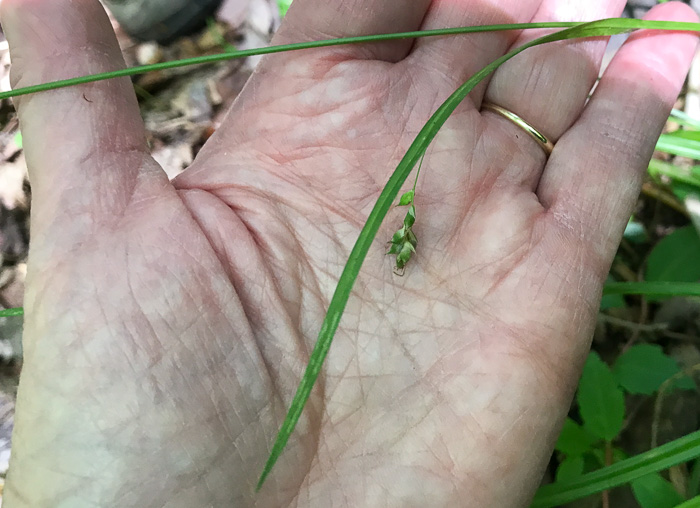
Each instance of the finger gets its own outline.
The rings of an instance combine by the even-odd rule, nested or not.
[[[280,29],[273,40],[273,44],[281,44],[301,41],[399,32],[417,30],[431,1],[427,0],[295,0],[287,13]],[[413,44],[410,40],[360,46],[343,46],[335,49],[358,59],[377,59],[389,61],[400,61],[407,53]]]
[[[552,224],[548,231],[552,241],[570,240],[566,244],[580,256],[583,242],[587,259],[585,266],[605,274],[639,192],[641,181],[657,140],[684,81],[697,45],[696,34],[655,31],[642,31],[633,34],[614,57],[580,118],[560,140],[541,179],[537,193],[542,204],[548,209],[547,218]],[[697,21],[697,15],[683,3],[671,2],[654,7],[644,19],[687,21]]]
[[[424,70],[420,73],[434,88],[437,76],[442,81],[447,81],[452,90],[482,68],[504,54],[517,36],[517,31],[500,31],[436,38],[419,39],[406,63],[409,67],[416,66]],[[431,5],[421,29],[426,30],[457,26],[469,26],[512,23],[529,21],[542,0],[506,0],[496,7],[487,2],[471,2],[467,0],[434,0]],[[486,83],[482,83],[469,95],[473,98],[482,95]]]
[[[522,54],[502,65],[495,73],[487,88],[484,100],[512,111],[554,142],[567,130],[580,114],[590,91],[598,76],[600,65],[605,49],[607,37],[594,40],[575,40],[546,44],[529,49]],[[545,161],[545,153],[532,138],[523,134],[521,129],[503,117],[491,111],[484,111],[487,121],[486,127],[488,134],[486,138],[494,141],[493,149],[498,150],[505,138],[518,139],[517,147],[525,156],[521,165],[504,168],[501,177],[534,190]],[[585,21],[618,16],[624,8],[625,0],[593,0],[585,2],[563,2],[559,0],[543,0],[532,22],[567,21]],[[542,30],[532,31],[523,31],[513,47],[518,47],[545,34]]]
[[[33,239],[57,220],[65,224],[64,235],[70,223],[81,228],[120,213],[129,201],[140,172],[157,170],[147,151],[143,126],[131,83],[127,77],[23,96],[16,101],[33,193],[32,216]],[[124,62],[107,16],[97,0],[4,0],[1,5],[2,24],[10,44],[12,63],[12,80],[14,88],[61,79],[123,68]]]

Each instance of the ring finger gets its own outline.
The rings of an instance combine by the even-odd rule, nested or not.
[[[554,142],[573,124],[582,111],[589,93],[598,75],[607,40],[600,40],[564,41],[542,45],[530,49],[499,67],[487,87],[484,100],[513,112]],[[547,156],[540,146],[518,126],[492,110],[484,110],[484,142],[493,145],[485,147],[489,152],[503,146],[504,138],[514,143],[524,156],[513,158],[510,167],[498,168],[502,173],[497,177],[502,181],[535,190]],[[616,16],[620,14],[625,4],[624,0],[596,0],[588,2],[563,2],[559,0],[544,0],[533,18],[533,22],[559,21],[584,21]],[[530,30],[523,32],[512,48],[518,47],[544,34],[546,32]]]

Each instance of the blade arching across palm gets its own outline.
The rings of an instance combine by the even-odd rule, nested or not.
[[[448,122],[427,153],[417,197],[419,250],[403,278],[394,276],[381,241],[370,251],[316,389],[295,435],[262,492],[252,494],[258,474],[303,369],[344,261],[387,177],[429,115],[464,78],[524,40],[502,33],[373,47],[338,48],[267,58],[256,72],[224,124],[190,169],[171,185],[145,153],[137,110],[126,82],[107,82],[22,98],[19,107],[33,186],[32,250],[27,294],[26,355],[7,498],[20,505],[75,506],[76,501],[146,506],[279,506],[451,506],[468,495],[476,507],[518,505],[533,491],[574,388],[595,313],[599,289],[655,139],[683,78],[695,43],[691,35],[639,37],[618,56],[583,115],[581,110],[603,47],[602,41],[537,48],[501,68],[488,86],[487,98],[517,112],[560,142],[547,165],[537,145],[499,117],[477,112],[485,89],[481,86]],[[330,36],[494,21],[549,20],[553,14],[578,19],[616,15],[623,2],[595,2],[596,7],[555,0],[487,3],[434,1],[334,3],[297,0],[278,39]],[[81,10],[65,0],[4,0],[3,17],[21,84],[107,69],[120,57],[95,3],[84,0]],[[687,10],[673,3],[655,12],[665,19],[693,19]],[[52,40],[95,51],[49,53]]]

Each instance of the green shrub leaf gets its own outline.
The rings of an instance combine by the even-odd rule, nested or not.
[[[625,307],[625,301],[622,294],[603,294],[600,305],[600,310],[604,310],[612,308],[621,308]],[[615,281],[613,277],[609,275],[607,279],[606,283],[614,283]]]
[[[565,421],[555,447],[556,450],[564,454],[568,457],[573,457],[582,455],[590,450],[592,445],[599,439],[588,432],[569,417]]]
[[[597,353],[591,352],[586,362],[580,382],[577,399],[581,416],[583,420],[585,429],[592,434],[607,441],[613,440],[621,430],[624,416],[624,400],[622,391],[619,387],[610,369],[600,358]]]
[[[635,497],[642,508],[673,508],[684,501],[683,497],[676,491],[672,484],[658,474],[654,473],[636,479],[631,482],[631,486]]]
[[[698,234],[692,226],[688,226],[676,230],[658,243],[649,255],[645,277],[647,281],[696,282],[700,279],[700,240]],[[662,298],[649,295],[650,300],[658,300]]]
[[[573,457],[568,457],[560,463],[557,469],[555,477],[557,482],[572,481],[579,477],[583,474],[584,466],[584,459],[580,456],[571,456]]]
[[[630,393],[650,395],[659,389],[661,384],[680,370],[675,360],[664,354],[660,346],[648,344],[640,344],[631,347],[617,359],[613,368],[613,372],[619,384]]]

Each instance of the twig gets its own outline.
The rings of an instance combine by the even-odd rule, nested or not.
[[[655,401],[651,432],[651,448],[655,448],[657,445],[658,432],[661,410],[666,392],[671,385],[677,380],[684,376],[691,376],[694,371],[700,371],[700,363],[690,366],[675,374],[661,384],[658,391],[657,397]]]

